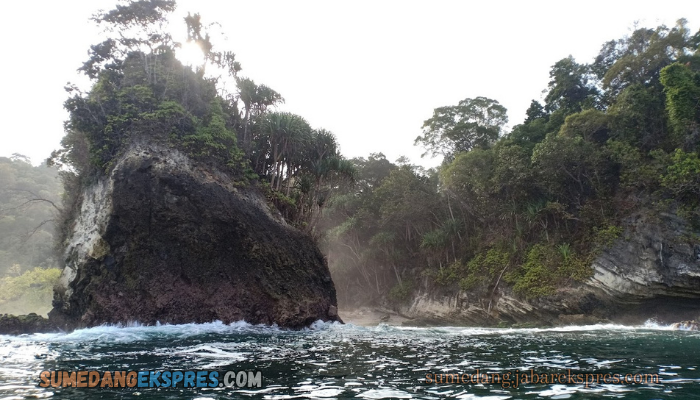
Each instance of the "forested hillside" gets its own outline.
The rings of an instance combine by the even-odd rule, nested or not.
[[[525,120],[506,131],[506,109],[495,100],[482,97],[464,99],[456,105],[437,108],[423,126],[423,134],[414,141],[429,155],[444,157],[439,169],[426,171],[402,159],[393,164],[380,153],[353,160],[357,173],[356,184],[331,199],[323,224],[328,233],[324,243],[339,292],[339,301],[346,306],[406,302],[419,286],[445,291],[463,290],[488,300],[503,286],[511,287],[517,296],[528,299],[551,295],[559,288],[574,285],[592,275],[591,262],[597,254],[622,234],[620,219],[641,206],[677,213],[700,229],[698,209],[700,190],[700,32],[692,34],[681,19],[676,26],[638,29],[626,37],[604,43],[599,54],[590,64],[567,57],[553,64],[542,103],[533,99]],[[697,234],[685,239],[694,245],[700,243]]]
[[[55,256],[54,228],[60,205],[61,188],[57,170],[43,166],[32,166],[29,159],[16,153],[10,158],[0,157],[0,313],[10,312],[21,313],[28,311],[47,312],[52,294],[53,281],[58,277],[57,260]]]

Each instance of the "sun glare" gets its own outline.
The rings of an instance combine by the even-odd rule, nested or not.
[[[204,55],[200,47],[196,43],[192,42],[187,42],[182,44],[181,48],[177,49],[176,53],[176,57],[185,65],[192,66],[198,66],[202,64],[204,59]]]

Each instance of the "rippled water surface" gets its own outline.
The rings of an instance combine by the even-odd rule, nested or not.
[[[79,399],[107,398],[176,399],[258,398],[263,399],[316,398],[515,399],[579,399],[602,398],[657,399],[700,399],[700,333],[672,330],[657,326],[629,327],[609,325],[543,329],[490,329],[447,327],[440,328],[374,327],[317,323],[309,330],[294,332],[243,323],[212,324],[147,327],[98,327],[65,334],[39,334],[14,337],[0,335],[0,399],[42,398]],[[262,370],[264,387],[248,389],[139,389],[39,388],[39,372],[43,370],[81,370],[101,371],[171,369]],[[567,370],[603,373],[658,373],[662,383],[645,385],[581,384],[527,384],[505,389],[500,385],[426,383],[427,373],[474,373],[478,367],[481,373],[532,369],[537,373],[559,373]]]

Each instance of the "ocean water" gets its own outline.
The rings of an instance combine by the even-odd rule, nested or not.
[[[0,399],[46,398],[65,399],[217,399],[221,398],[264,399],[362,398],[367,399],[436,399],[447,398],[470,399],[700,399],[700,332],[679,331],[650,323],[634,327],[615,325],[576,326],[546,329],[499,329],[454,327],[420,328],[386,326],[367,327],[318,322],[305,331],[289,331],[267,326],[256,326],[241,322],[228,325],[216,322],[207,324],[144,326],[104,326],[62,334],[40,334],[16,336],[0,336]],[[80,370],[99,371],[159,370],[259,370],[262,374],[262,388],[242,388],[43,388],[38,386],[40,370]],[[436,383],[434,374],[474,374],[477,370],[481,373],[502,373],[513,371],[541,374],[579,373],[658,374],[659,382],[642,384],[584,383],[521,383],[516,387],[487,383]]]

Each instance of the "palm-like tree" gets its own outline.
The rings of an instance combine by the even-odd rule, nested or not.
[[[311,133],[311,129],[307,121],[297,115],[286,112],[273,112],[266,114],[261,124],[260,129],[262,134],[260,139],[269,145],[267,157],[269,158],[270,171],[265,171],[270,173],[271,177],[271,187],[280,190],[283,178],[285,166],[287,167],[287,175],[290,176],[291,161],[309,139]]]
[[[280,94],[272,89],[264,85],[257,85],[253,80],[246,78],[237,78],[238,98],[243,103],[244,107],[242,119],[243,119],[243,148],[248,152],[251,140],[249,129],[251,120],[257,116],[265,112],[267,108],[285,102]]]

